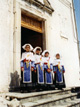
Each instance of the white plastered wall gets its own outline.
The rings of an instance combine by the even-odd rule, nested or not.
[[[72,6],[71,0],[66,0],[69,2],[65,2],[62,0],[49,0],[54,10],[53,14],[51,15],[48,14],[48,13],[41,10],[39,8],[29,4],[23,1],[19,0],[14,0],[14,3],[13,0],[3,0],[1,1],[0,2],[0,15],[1,13],[0,22],[0,92],[8,90],[10,82],[11,81],[10,74],[15,72],[16,70],[20,76],[21,72],[20,74],[20,67],[21,49],[21,10],[23,9],[28,12],[33,14],[41,18],[46,20],[45,22],[45,26],[46,44],[46,50],[47,48],[50,52],[51,57],[54,58],[54,54],[55,56],[56,52],[60,52],[62,56],[62,59],[64,63],[66,71],[65,74],[65,79],[66,85],[67,87],[71,87],[80,86],[80,81],[79,66],[78,49],[77,45],[77,41],[76,39],[77,37],[75,28],[74,17],[71,4]]]

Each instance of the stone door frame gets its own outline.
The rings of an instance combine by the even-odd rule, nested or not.
[[[42,30],[44,30],[43,33],[44,31],[43,35],[44,33],[43,38],[44,42],[43,45],[43,49],[46,49],[46,36],[45,32],[46,28],[45,30],[46,18],[45,14],[44,16],[41,15],[43,14],[33,8],[31,8],[31,6],[23,2],[24,1],[19,2],[16,0],[14,0],[13,11],[14,11],[13,14],[13,20],[14,18],[13,23],[13,28],[14,32],[13,33],[13,73],[16,72],[17,72],[18,76],[19,74],[19,80],[21,77],[21,71],[20,66],[21,52],[21,13],[22,11],[26,11],[28,14],[33,16],[39,19],[40,20],[42,20],[44,29]],[[19,82],[20,84],[20,79]]]

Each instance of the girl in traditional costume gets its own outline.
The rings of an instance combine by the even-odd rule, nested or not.
[[[22,84],[26,84],[24,85],[26,86],[28,91],[29,91],[29,87],[32,87],[33,80],[32,75],[34,71],[34,57],[32,52],[30,52],[34,49],[33,48],[30,44],[25,44],[22,48],[27,52],[22,53],[21,64],[21,69],[22,73],[21,71],[22,77]]]
[[[54,76],[54,83],[56,88],[61,89],[65,87],[65,83],[64,78],[65,69],[63,64],[60,58],[60,54],[58,52],[56,55],[56,60],[55,58],[53,66]]]
[[[47,89],[51,89],[51,88],[53,85],[53,62],[50,56],[49,55],[49,51],[48,50],[44,50],[42,54],[43,58],[44,70],[44,74],[45,82],[45,86]]]
[[[42,51],[41,47],[37,47],[32,51],[34,52],[35,64],[35,69],[36,77],[35,75],[36,81],[36,86],[38,87],[36,87],[39,91],[41,89],[44,83],[44,71],[43,73],[44,68],[43,70],[42,56],[40,55]]]

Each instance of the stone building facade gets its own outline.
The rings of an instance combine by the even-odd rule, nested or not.
[[[21,53],[22,37],[24,41],[22,30],[21,32],[22,27],[38,32],[38,34],[36,32],[36,35],[38,35],[41,34],[43,39],[40,39],[41,42],[42,40],[42,43],[40,43],[40,47],[41,45],[43,49],[48,49],[50,52],[51,57],[55,58],[54,57],[57,52],[59,52],[60,53],[64,62],[65,68],[66,69],[65,76],[66,86],[69,87],[80,87],[80,81],[79,62],[79,57],[78,48],[77,37],[75,21],[74,16],[73,5],[72,0],[1,0],[0,3],[0,15],[1,13],[0,20],[0,92],[7,91],[10,87],[19,86],[20,82],[19,83],[21,76],[20,65]],[[25,15],[24,17],[27,17],[27,19],[23,20],[23,14]],[[35,35],[34,38],[37,38],[36,40],[39,40]],[[36,44],[37,46],[37,41],[34,45]],[[28,20],[29,18],[32,20]],[[27,34],[26,37],[27,39]],[[36,21],[36,25],[35,23]]]

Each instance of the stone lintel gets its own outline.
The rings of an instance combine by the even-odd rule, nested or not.
[[[47,13],[52,14],[53,11],[54,13],[54,9],[50,6],[46,6],[48,5],[42,3],[38,0],[24,0],[27,2],[36,6],[44,11],[49,12]]]

